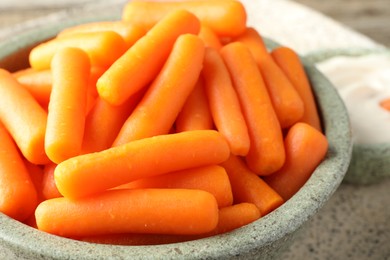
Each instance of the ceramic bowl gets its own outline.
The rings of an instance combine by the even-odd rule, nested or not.
[[[304,60],[305,67],[316,96],[323,124],[324,130],[329,142],[329,149],[325,159],[317,168],[304,186],[289,200],[273,212],[252,223],[228,233],[208,238],[187,242],[153,246],[127,246],[103,245],[77,241],[56,236],[45,233],[20,223],[0,213],[0,258],[9,259],[13,258],[32,259],[175,259],[268,259],[275,258],[283,249],[288,247],[297,232],[324,204],[339,186],[347,170],[351,156],[351,136],[348,115],[345,107],[334,87],[330,83],[313,65]],[[42,24],[38,27],[19,33],[0,42],[0,67],[15,70],[27,66],[27,55],[32,46],[55,35],[61,29],[70,25],[89,21],[110,19],[106,16],[95,15],[90,17],[66,15],[54,22]],[[276,46],[271,41],[267,41],[269,48]]]
[[[372,184],[381,181],[382,179],[390,177],[390,143],[382,142],[384,143],[359,143],[353,142],[353,149],[351,162],[343,182],[357,184]],[[305,56],[308,61],[314,64],[323,62],[335,57],[339,57],[343,56],[348,57],[361,57],[367,55],[386,55],[390,57],[390,50],[385,48],[370,49],[362,48],[353,48],[349,49],[342,49],[322,50],[310,53]]]

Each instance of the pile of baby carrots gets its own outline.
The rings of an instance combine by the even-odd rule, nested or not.
[[[31,226],[52,234],[89,242],[131,245],[147,245],[180,242],[221,234],[248,224],[273,211],[294,195],[326,156],[328,143],[323,133],[312,89],[298,55],[290,48],[283,46],[268,51],[259,32],[247,25],[245,7],[237,0],[149,1],[128,2],[124,7],[122,19],[77,25],[59,32],[56,37],[34,47],[29,54],[30,67],[16,72],[0,69],[0,212]]]

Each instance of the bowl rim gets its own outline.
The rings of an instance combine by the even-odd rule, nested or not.
[[[312,64],[302,57],[305,68],[309,75],[319,107],[324,107],[327,103],[326,110],[320,110],[323,117],[324,130],[329,142],[329,149],[325,160],[320,164],[306,183],[295,195],[276,210],[250,224],[225,234],[193,241],[163,245],[147,246],[127,246],[94,244],[60,237],[43,232],[22,224],[0,213],[0,242],[17,250],[28,251],[33,255],[56,258],[76,259],[88,259],[93,257],[92,252],[97,252],[99,257],[104,258],[116,257],[129,259],[133,259],[141,257],[150,258],[161,256],[168,258],[180,258],[191,255],[191,258],[207,258],[232,257],[255,250],[259,245],[270,245],[297,230],[313,215],[321,208],[339,186],[347,170],[351,157],[352,147],[350,126],[347,113],[344,104],[333,86]],[[0,42],[0,60],[21,49],[37,43],[54,36],[60,29],[83,22],[115,19],[118,15],[95,15],[78,17],[66,14],[61,22],[46,24],[11,37]],[[266,39],[267,46],[272,48],[279,46],[270,39]],[[279,232],[275,232],[275,225],[278,225]],[[275,219],[281,220],[276,224]],[[209,246],[214,244],[219,246]]]

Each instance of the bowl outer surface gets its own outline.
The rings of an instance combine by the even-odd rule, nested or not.
[[[0,244],[14,253],[16,257],[30,259],[174,259],[270,259],[275,257],[282,248],[286,247],[297,231],[311,216],[317,212],[339,186],[346,172],[351,156],[351,138],[350,127],[347,112],[335,89],[325,77],[313,66],[309,62],[304,61],[306,71],[313,86],[322,117],[324,130],[329,142],[329,150],[325,160],[321,163],[307,182],[292,198],[276,210],[255,222],[228,233],[214,237],[188,242],[173,244],[153,246],[122,246],[100,245],[62,238],[42,232],[24,225],[0,213]],[[89,21],[114,19],[116,14],[114,16],[68,17],[62,22],[47,24],[33,30],[17,35],[0,43],[0,61],[8,58],[12,53],[17,52],[53,36],[61,29],[71,25]],[[278,45],[267,39],[266,44],[271,48]]]

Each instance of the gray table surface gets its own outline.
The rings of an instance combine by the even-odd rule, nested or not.
[[[358,260],[373,259],[390,259],[390,179],[385,179],[376,184],[368,185],[354,185],[343,183],[327,203],[305,226],[300,234],[300,238],[294,241],[288,250],[281,255],[281,259],[354,259]],[[33,25],[33,19],[65,10],[68,8],[92,2],[87,0],[80,1],[70,0],[55,1],[42,0],[38,1],[16,0],[0,0],[0,32],[8,31],[11,26],[31,20]],[[344,33],[349,40],[348,44],[353,41],[350,39],[355,37],[362,47],[376,47],[376,42],[372,42],[361,35],[356,35],[348,30],[342,31],[346,28],[339,27],[336,31]],[[322,42],[316,44],[299,41],[290,41],[291,45],[302,52],[316,51],[316,47],[323,48]],[[265,9],[280,4],[284,5],[289,2],[279,0],[270,5],[271,1],[259,0]],[[312,19],[322,23],[316,27],[321,31],[321,26],[337,27],[339,25],[329,24],[320,20],[313,16]],[[0,259],[9,259],[6,254],[0,251]],[[299,20],[298,14],[301,10],[296,6],[292,6],[297,8],[295,19]],[[283,42],[284,38],[275,33],[274,37]],[[267,21],[262,21],[267,32]],[[338,47],[346,47],[341,41]],[[355,7],[354,12],[360,12]],[[305,30],[301,34],[308,34]],[[388,46],[387,41],[382,43]],[[310,4],[310,0],[304,0]],[[311,3],[319,3],[314,0]],[[357,0],[350,0],[349,3]],[[324,5],[322,7],[331,8]],[[337,36],[335,40],[337,46]],[[269,32],[272,34],[272,28]]]

